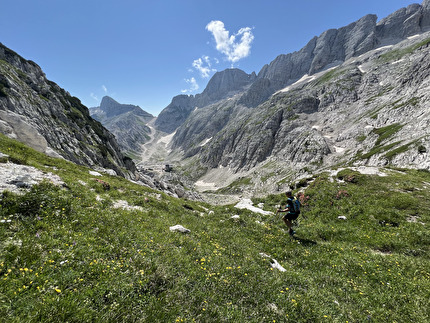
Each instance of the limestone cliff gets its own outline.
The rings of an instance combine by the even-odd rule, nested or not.
[[[203,107],[234,95],[247,89],[254,81],[256,77],[255,73],[248,74],[239,69],[229,69],[215,73],[202,93],[194,96],[192,95],[180,95],[173,98],[171,103],[160,113],[155,122],[155,127],[159,130],[167,133],[171,133],[184,123],[184,122],[194,109]]]
[[[18,139],[39,150],[54,156],[59,156],[79,164],[97,168],[113,169],[118,175],[134,177],[135,165],[130,159],[123,156],[113,135],[98,122],[91,118],[87,108],[77,99],[53,82],[49,81],[41,69],[36,63],[26,60],[0,43],[0,131],[9,136]]]
[[[426,0],[420,5],[413,5],[399,10],[378,22],[376,16],[368,15],[345,27],[335,30],[329,30],[314,38],[300,51],[278,57],[259,72],[256,78],[236,94],[192,111],[182,125],[178,127],[172,141],[172,156],[181,156],[196,178],[211,170],[237,173],[249,172],[264,167],[276,174],[280,168],[298,171],[315,170],[341,163],[378,166],[387,165],[430,169],[430,132],[429,98],[430,88],[430,1]],[[278,170],[265,165],[269,163]]]

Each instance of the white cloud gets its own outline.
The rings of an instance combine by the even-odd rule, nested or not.
[[[102,88],[105,93],[109,92],[108,91],[105,85],[102,85]]]
[[[91,98],[92,98],[98,102],[99,100],[97,96],[93,93],[90,94]]]
[[[186,82],[190,85],[189,89],[182,90],[181,92],[184,93],[191,93],[197,91],[199,88],[199,86],[196,81],[194,77],[190,78],[192,79],[185,79]]]
[[[211,21],[205,28],[212,33],[215,39],[216,45],[216,49],[220,52],[224,54],[230,62],[234,63],[245,57],[249,56],[251,48],[251,44],[254,38],[250,27],[241,28],[236,34],[230,36],[229,31],[225,29],[223,21]]]
[[[195,69],[199,71],[201,76],[204,78],[208,78],[209,77],[211,72],[216,72],[216,69],[213,69],[212,66],[209,56],[202,56],[202,57],[193,61],[192,65]]]

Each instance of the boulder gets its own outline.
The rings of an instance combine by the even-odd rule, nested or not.
[[[174,225],[176,226],[172,226],[169,228],[171,232],[190,233],[191,232],[190,230],[186,228],[181,225]]]

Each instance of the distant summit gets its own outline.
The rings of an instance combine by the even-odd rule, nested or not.
[[[114,134],[120,146],[121,150],[132,158],[137,158],[141,151],[141,145],[145,143],[150,139],[151,129],[146,125],[156,117],[143,110],[139,106],[128,104],[123,104],[119,103],[110,97],[108,96],[103,97],[99,107],[91,108],[89,109],[91,117],[102,123],[110,132]]]
[[[108,119],[124,114],[131,112],[136,115],[146,118],[151,119],[155,117],[147,112],[143,110],[138,106],[129,104],[121,104],[116,101],[112,98],[108,96],[104,96],[99,107],[90,108],[90,113],[93,118],[101,122],[102,122],[106,119]]]

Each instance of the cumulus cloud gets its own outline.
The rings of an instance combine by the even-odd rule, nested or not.
[[[241,28],[236,34],[230,35],[229,31],[225,29],[224,23],[221,21],[211,21],[205,28],[212,33],[214,37],[216,44],[216,49],[227,57],[228,61],[234,63],[245,57],[249,56],[251,48],[251,44],[254,38],[250,27]]]
[[[189,79],[185,79],[185,82],[189,84],[189,89],[182,90],[181,92],[184,93],[191,93],[197,91],[199,88],[199,86],[196,81],[194,77],[193,77]]]
[[[213,69],[212,66],[211,61],[209,56],[202,56],[201,58],[194,60],[192,65],[196,70],[200,72],[201,77],[206,78],[208,78],[209,77],[211,72],[216,72],[216,69]]]

